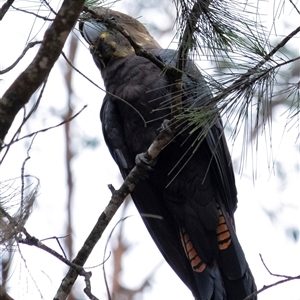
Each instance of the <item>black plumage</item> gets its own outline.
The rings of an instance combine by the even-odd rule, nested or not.
[[[166,260],[191,291],[196,299],[241,300],[256,290],[253,277],[235,233],[233,216],[237,205],[237,195],[231,161],[224,135],[222,123],[219,118],[208,132],[195,152],[193,142],[198,138],[200,129],[191,134],[187,130],[177,136],[160,154],[152,171],[148,172],[148,177],[140,181],[131,194],[137,208],[141,214],[161,215],[162,219],[150,218],[143,218],[145,224],[155,242]],[[111,22],[122,26],[136,43],[166,64],[175,66],[177,58],[176,50],[163,50],[140,22],[122,13],[98,7],[95,12],[101,15],[101,19],[91,19],[80,23],[80,30],[85,40],[89,43],[92,56],[101,73],[107,93],[104,99],[101,111],[101,116],[104,138],[112,156],[119,168],[124,179],[134,166],[136,155],[145,152],[157,135],[164,119],[170,117],[170,105],[172,100],[171,87],[173,83],[167,75],[148,59],[137,55],[125,36],[111,26]],[[183,109],[192,108],[201,108],[212,95],[203,77],[192,61],[188,60],[186,64],[182,97]]]

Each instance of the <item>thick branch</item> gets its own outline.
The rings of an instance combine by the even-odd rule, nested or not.
[[[0,299],[3,300],[15,300],[7,294],[3,286],[1,284],[0,286]]]
[[[62,5],[54,21],[50,27],[45,33],[43,42],[35,58],[27,68],[15,81],[8,89],[0,100],[0,147],[1,147],[4,139],[16,115],[23,106],[28,102],[30,98],[48,76],[54,64],[58,58],[69,34],[77,20],[85,1],[81,0],[74,1],[70,0],[65,0]]]
[[[139,166],[135,166],[123,183],[119,190],[115,191],[108,205],[102,213],[90,234],[74,260],[73,263],[79,266],[83,266],[91,253],[97,242],[98,242],[107,226],[118,209],[124,200],[135,187],[139,181],[145,174],[145,170]],[[149,161],[154,160],[165,146],[172,140],[173,136],[171,132],[163,129],[153,142],[145,154],[145,158]],[[57,300],[61,300],[66,299],[78,275],[76,271],[71,267],[61,284],[54,299]]]
[[[9,9],[12,4],[13,4],[14,0],[7,0],[6,3],[3,4],[0,10],[0,21],[1,21],[6,13]]]

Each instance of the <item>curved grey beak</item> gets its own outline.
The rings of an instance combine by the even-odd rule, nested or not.
[[[107,29],[107,28],[104,24],[93,19],[87,21],[79,23],[79,29],[81,34],[88,44],[95,44],[96,41],[99,37],[102,31],[108,30]]]

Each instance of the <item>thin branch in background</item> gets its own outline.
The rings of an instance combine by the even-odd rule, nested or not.
[[[250,300],[254,298],[257,295],[261,293],[266,290],[278,285],[294,280],[300,280],[300,275],[298,275],[298,276],[286,278],[287,279],[280,280],[272,284],[268,285],[264,285],[262,288],[251,294],[242,300]],[[283,275],[282,277],[284,277]]]
[[[40,44],[43,42],[41,41],[37,41],[33,42],[30,42],[23,51],[22,53],[12,65],[7,68],[3,70],[0,70],[0,75],[1,75],[8,72],[14,68],[25,55],[28,50],[38,44]]]
[[[2,20],[6,13],[9,9],[12,4],[13,4],[14,0],[7,0],[2,6],[0,10],[0,21]]]
[[[268,289],[281,284],[294,280],[300,280],[300,275],[296,276],[292,276],[276,274],[272,273],[269,269],[265,263],[261,254],[259,254],[260,256],[260,258],[264,266],[270,275],[274,276],[275,277],[282,277],[286,279],[280,280],[278,281],[269,285],[264,285],[262,288],[251,294],[244,299],[242,300],[249,300],[256,296],[257,295]]]
[[[42,129],[36,131],[22,137],[16,139],[9,144],[2,147],[3,148],[9,147],[13,144],[19,141],[24,139],[29,138],[38,134],[38,133],[47,132],[47,131],[58,127],[65,124],[66,122],[70,122],[71,121],[79,115],[87,106],[86,104],[81,110],[67,120],[65,121],[60,122],[60,123],[53,126],[52,126]],[[1,162],[0,160],[0,166],[3,161],[4,158],[2,158]]]
[[[66,253],[65,252],[60,242],[60,239],[63,239],[67,237],[68,235],[61,237],[52,237],[41,239],[42,242],[47,240],[54,239],[55,239],[60,248],[62,252],[64,257],[67,259]]]
[[[72,219],[73,197],[74,185],[71,165],[75,154],[72,148],[72,128],[71,130],[72,122],[66,122],[64,127],[65,141],[66,148],[65,149],[65,160],[67,175],[67,185],[68,189],[67,202],[67,226],[66,231],[67,233],[66,244],[69,258],[72,259],[73,255],[73,230]],[[63,116],[63,120],[68,120],[73,113],[73,103],[72,105],[73,91],[72,85],[73,69],[68,64],[66,69],[64,80],[65,78],[66,87],[68,95],[67,96],[67,112]],[[72,63],[74,62],[78,44],[78,39],[71,35],[71,39],[69,45],[69,56]],[[74,299],[70,294],[70,300]]]
[[[272,273],[269,269],[265,263],[261,254],[259,254],[261,260],[264,266],[270,275],[274,276],[275,277],[283,277],[287,279],[290,279],[294,277],[291,276],[283,275]]]
[[[54,18],[49,18],[44,16],[40,16],[39,14],[33,12],[27,11],[29,10],[24,10],[20,8],[18,8],[14,6],[11,7],[18,11],[22,11],[21,12],[33,15],[37,18],[43,19],[45,21],[51,21],[51,22],[55,20]]]
[[[57,12],[53,9],[48,1],[44,0],[41,1],[46,4],[46,5],[54,15],[57,15]]]
[[[6,148],[4,153],[0,161],[0,166],[3,162],[3,161],[8,153],[10,148],[14,143],[18,141],[18,137],[20,134],[23,127],[29,119],[31,116],[37,109],[39,105],[40,101],[42,97],[47,83],[47,79],[46,79],[39,93],[39,95],[36,101],[27,115],[26,114],[26,110],[24,106],[24,116],[22,121],[20,125],[16,131],[8,144],[4,146],[2,144],[2,149],[0,145],[0,153],[3,148]]]
[[[71,167],[73,159],[76,154],[72,147],[72,127],[73,123],[67,121],[64,126],[65,148],[65,157],[67,189],[67,197],[66,202],[67,208],[66,212],[67,216],[66,225],[67,238],[65,239],[66,249],[68,253],[68,258],[71,259],[73,258],[73,225],[72,218],[73,204],[74,182],[73,178],[72,167]],[[66,69],[64,78],[67,92],[67,109],[66,113],[62,116],[64,120],[68,120],[73,113],[73,104],[72,102],[73,96],[72,77],[73,79],[74,69],[68,64],[64,64],[62,68]],[[78,47],[78,38],[72,34],[69,44],[69,60],[73,65]],[[73,295],[72,290],[68,298],[70,300],[75,300],[76,297]],[[86,290],[90,293],[89,289]]]
[[[91,292],[91,288],[90,279],[92,275],[92,273],[91,272],[87,272],[81,267],[70,261],[54,250],[42,243],[41,241],[34,237],[29,234],[24,227],[24,231],[22,230],[23,233],[26,232],[26,238],[23,239],[21,238],[18,239],[18,243],[36,247],[45,251],[58,259],[70,267],[77,272],[77,274],[84,277],[86,284],[84,291],[88,296],[89,298],[93,300],[97,300],[98,298],[94,296]]]
[[[72,62],[67,58],[66,54],[62,51],[62,53],[61,53],[63,57],[70,66],[79,74],[93,85],[102,91],[106,92],[105,91],[105,89],[104,89],[97,84],[93,81],[87,76],[80,71],[80,70],[76,68]]]

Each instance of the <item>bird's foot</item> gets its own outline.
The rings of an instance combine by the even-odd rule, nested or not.
[[[162,123],[160,128],[159,129],[160,133],[162,131],[166,131],[170,134],[172,134],[172,130],[170,126],[171,121],[167,119],[164,119],[163,123]]]
[[[153,168],[156,164],[157,160],[155,158],[154,160],[150,157],[148,153],[147,152],[145,153],[141,153],[137,155],[136,154],[135,162],[137,166],[142,167],[140,168],[144,171],[141,177],[144,179],[148,178],[148,176],[147,172],[152,171],[153,171]]]

